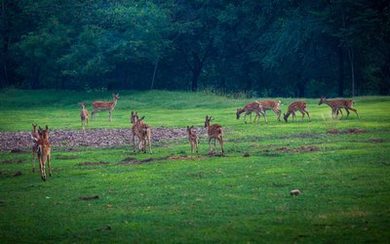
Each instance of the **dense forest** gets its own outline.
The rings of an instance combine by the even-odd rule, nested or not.
[[[390,5],[389,0],[172,0],[1,0],[0,75],[0,88],[11,87],[31,89],[53,88],[58,89],[107,89],[111,90],[128,89],[144,90],[148,89],[193,90],[206,89],[223,92],[238,92],[243,91],[251,96],[289,96],[293,97],[346,96],[379,94],[390,95]]]

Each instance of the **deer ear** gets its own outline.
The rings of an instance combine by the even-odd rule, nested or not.
[[[189,128],[191,127],[187,126],[187,130],[191,129]]]
[[[191,129],[195,127],[193,126],[192,124]]]
[[[47,125],[46,125],[45,129],[46,128],[47,131],[49,129]]]
[[[142,116],[140,120],[143,120],[145,117],[146,116]]]

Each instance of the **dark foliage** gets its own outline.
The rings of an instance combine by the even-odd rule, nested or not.
[[[1,0],[0,13],[0,87],[75,89],[172,89],[188,90],[209,89],[225,92],[245,91],[251,96],[293,96],[300,97],[368,95],[373,94],[389,95],[390,91],[390,9],[389,1],[353,0],[280,1],[262,0],[243,1],[221,0],[168,1],[80,0],[54,1],[49,0],[31,1]]]

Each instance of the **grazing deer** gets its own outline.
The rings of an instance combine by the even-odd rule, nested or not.
[[[255,123],[257,118],[258,120],[262,114],[264,118],[266,123],[267,123],[267,119],[263,108],[261,104],[257,102],[253,102],[246,105],[242,108],[238,108],[236,114],[236,118],[239,119],[241,114],[244,113],[245,113],[244,118],[244,123],[248,123],[246,121],[246,117],[249,113],[250,117],[250,121],[251,123],[251,118],[252,112],[255,112],[256,114],[254,121]]]
[[[281,101],[268,100],[265,100],[261,101],[255,101],[261,105],[264,111],[271,110],[277,115],[278,122],[279,120],[280,122],[281,111],[280,107],[281,103]]]
[[[133,137],[132,138],[134,151],[136,147],[135,142],[135,137],[139,138],[138,139],[138,149],[145,152],[146,154],[146,146],[150,147],[149,148],[149,152],[152,153],[151,145],[152,139],[152,134],[151,127],[148,125],[144,123],[144,115],[140,120],[137,113],[132,111],[130,119],[131,119],[131,123],[133,124],[132,129],[132,133]]]
[[[337,118],[340,112],[343,117],[342,110],[340,109],[344,108],[346,110],[347,114],[347,119],[350,113],[349,110],[350,110],[356,113],[356,114],[359,119],[359,116],[356,109],[352,108],[353,102],[353,100],[351,99],[338,99],[328,100],[324,97],[321,97],[319,103],[319,105],[324,104],[326,104],[331,108],[332,112],[332,118]]]
[[[199,139],[195,129],[194,130],[194,126],[188,127],[190,126],[187,126],[187,130],[189,142],[191,147],[191,153],[194,153],[195,149],[197,154],[198,152]]]
[[[102,101],[95,101],[92,103],[93,107],[93,110],[91,115],[93,119],[95,117],[95,113],[103,111],[109,111],[109,120],[111,123],[112,119],[112,112],[114,109],[119,99],[119,94],[114,94],[113,92],[112,97],[113,95],[113,101],[108,102]]]
[[[31,139],[33,140],[32,151],[32,172],[35,172],[35,159],[39,160],[39,159],[37,155],[38,145],[38,143],[37,143],[40,138],[40,136],[37,130],[37,124],[32,123],[32,128]]]
[[[47,125],[44,131],[40,126],[38,132],[40,137],[38,141],[37,142],[38,145],[37,154],[39,161],[40,165],[41,177],[43,181],[45,181],[47,177],[46,176],[46,163],[48,163],[49,175],[50,176],[52,175],[51,166],[51,146],[48,140],[49,138],[49,129]]]
[[[210,121],[213,119],[212,116],[206,116],[204,126],[207,130],[209,141],[209,151],[210,153],[211,145],[211,140],[214,139],[214,146],[215,148],[216,141],[217,139],[219,143],[221,147],[222,156],[223,154],[224,156],[223,141],[223,129],[221,125],[217,124],[210,125]]]
[[[86,124],[88,127],[89,113],[85,106],[85,103],[80,103],[81,107],[80,115],[81,121],[81,125],[84,132],[85,132],[85,128]]]
[[[302,101],[294,101],[296,102],[292,102],[288,107],[287,113],[283,113],[285,122],[287,122],[290,114],[291,114],[294,121],[295,117],[295,112],[297,111],[301,112],[302,116],[302,121],[306,113],[310,122],[310,116],[307,110],[306,109],[307,105],[306,102]]]

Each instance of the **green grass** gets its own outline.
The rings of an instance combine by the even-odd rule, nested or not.
[[[298,120],[290,123],[277,122],[274,114],[268,113],[269,124],[245,124],[235,118],[235,110],[251,99],[233,99],[210,94],[160,91],[145,92],[120,92],[120,99],[113,115],[113,121],[109,124],[107,113],[100,113],[96,120],[90,122],[90,128],[128,128],[130,111],[135,110],[146,116],[145,121],[154,127],[183,127],[187,125],[202,126],[205,114],[212,115],[225,129],[226,157],[208,157],[206,138],[202,138],[199,156],[190,156],[187,140],[158,143],[153,154],[134,154],[130,148],[98,149],[83,148],[69,152],[53,148],[54,175],[43,183],[38,174],[31,173],[31,153],[0,153],[0,239],[2,243],[27,242],[222,242],[310,242],[388,242],[390,222],[390,179],[389,175],[390,117],[389,113],[390,97],[358,97],[355,105],[362,119],[351,114],[350,119],[332,120],[328,106],[318,106],[318,100],[306,99],[312,122]],[[80,129],[78,102],[85,101],[89,103],[95,99],[110,99],[109,92],[81,93],[60,91],[35,91],[5,90],[0,93],[0,131],[28,131],[34,122],[54,128]],[[366,132],[359,134],[328,134],[327,129],[361,128]],[[146,164],[128,165],[119,163],[129,157],[159,159]],[[299,153],[292,150],[303,146],[316,147],[317,151]],[[81,166],[80,162],[100,162],[109,162],[105,165]],[[298,188],[304,193],[297,197],[291,197],[288,191]],[[79,196],[99,195],[98,200],[82,201]],[[284,112],[293,99],[282,99]],[[23,175],[16,177],[11,175],[20,170]],[[184,156],[176,159],[166,159],[170,156]],[[8,159],[20,163],[7,163]],[[380,139],[374,144],[371,139]],[[281,151],[282,147],[291,151]]]

